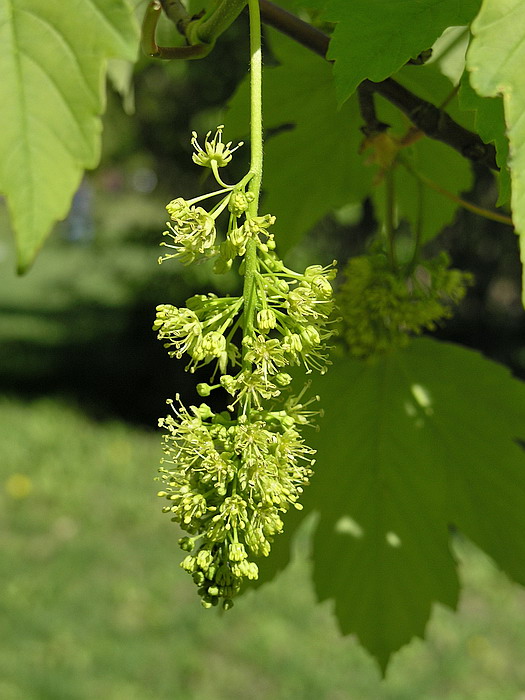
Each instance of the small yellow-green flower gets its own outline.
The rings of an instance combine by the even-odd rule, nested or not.
[[[244,144],[241,142],[232,149],[232,142],[222,143],[222,133],[224,125],[218,126],[212,139],[210,130],[206,135],[203,149],[198,142],[198,134],[193,130],[191,142],[196,152],[192,156],[193,161],[198,165],[211,168],[214,162],[218,167],[225,167],[232,159],[232,153]]]

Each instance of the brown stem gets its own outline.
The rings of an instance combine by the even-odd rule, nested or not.
[[[291,13],[266,0],[260,0],[261,20],[266,24],[273,27],[319,55],[325,59],[328,48],[329,37],[319,30],[306,23]]]
[[[464,208],[474,213],[483,217],[512,227],[514,224],[511,218],[505,215],[500,214],[476,205],[461,198],[445,189],[440,185],[413,168],[407,160],[399,158],[399,162],[420,182]]]
[[[474,162],[481,163],[494,170],[498,170],[495,148],[492,144],[485,144],[478,135],[464,128],[456,122],[444,111],[417,96],[391,78],[387,79],[377,83],[365,81],[374,90],[403,112],[417,128],[431,138],[441,141],[455,149],[463,156]]]

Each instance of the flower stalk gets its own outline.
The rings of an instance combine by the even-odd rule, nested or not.
[[[248,190],[252,196],[247,211],[247,218],[257,218],[262,178],[263,156],[262,88],[262,59],[260,14],[258,0],[249,0],[250,36],[250,108],[251,120],[250,131],[251,139],[250,180]],[[255,294],[255,277],[258,266],[256,241],[251,239],[247,244],[245,262],[245,277],[243,295],[245,305],[244,320],[244,337],[252,337],[254,330]],[[243,368],[247,370],[250,364],[246,357],[246,351],[243,347]]]

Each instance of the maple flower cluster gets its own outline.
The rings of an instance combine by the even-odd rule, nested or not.
[[[164,430],[163,445],[164,456],[159,473],[164,488],[158,494],[169,503],[162,509],[189,534],[178,542],[187,555],[181,566],[192,575],[205,608],[220,603],[228,609],[245,579],[257,579],[258,569],[253,557],[268,555],[273,537],[284,529],[281,516],[292,506],[300,509],[298,500],[312,472],[314,451],[305,444],[300,430],[312,420],[311,403],[289,393],[292,376],[285,370],[291,365],[302,365],[307,373],[313,370],[324,372],[327,365],[327,342],[332,334],[334,301],[331,283],[336,273],[334,263],[328,266],[312,265],[302,273],[287,268],[276,254],[274,237],[270,230],[276,217],[247,214],[253,195],[247,190],[251,173],[233,187],[224,183],[217,170],[230,162],[234,148],[222,142],[222,126],[212,138],[208,132],[203,149],[193,133],[194,162],[211,169],[221,189],[192,200],[175,199],[166,206],[170,217],[163,245],[170,250],[158,262],[175,259],[185,264],[213,260],[216,273],[227,271],[238,260],[240,274],[246,274],[246,248],[256,249],[256,262],[251,287],[238,297],[201,294],[191,297],[182,309],[168,304],[158,305],[154,328],[172,358],[189,357],[188,371],[210,364],[213,368],[210,382],[196,386],[201,398],[221,387],[231,397],[226,411],[214,413],[207,404],[185,408],[177,397],[170,414],[158,422]],[[227,221],[224,234],[219,235],[221,213]],[[215,198],[216,204],[205,210],[200,203]]]
[[[381,253],[351,258],[345,270],[345,279],[338,293],[338,307],[342,317],[342,334],[352,355],[361,359],[381,354],[391,349],[406,346],[413,335],[419,335],[425,330],[435,330],[440,321],[451,317],[453,305],[460,302],[472,280],[472,275],[450,267],[450,257],[444,252],[434,258],[420,261],[414,271],[407,275],[401,270],[393,270],[387,256]]]

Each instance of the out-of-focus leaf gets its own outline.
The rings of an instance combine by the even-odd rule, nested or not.
[[[133,114],[135,107],[134,91],[132,79],[133,73],[133,63],[120,59],[111,59],[108,63],[108,77],[115,90],[121,97],[124,110],[127,114]]]
[[[435,236],[447,225],[451,223],[458,208],[458,203],[427,186],[421,186],[420,182],[402,166],[398,166],[394,173],[397,218],[409,221],[414,232],[419,226],[422,241],[428,241]],[[435,183],[453,196],[458,196],[471,189],[473,177],[470,163],[454,149],[440,142],[420,134],[419,138],[403,152],[403,156],[411,165],[414,170]],[[398,82],[422,98],[438,106],[448,99],[455,86],[441,73],[436,65],[431,64],[419,67],[409,66],[404,68],[394,77]],[[376,97],[378,113],[382,121],[391,125],[391,133],[402,138],[411,128],[407,118],[386,101]],[[473,120],[469,115],[461,114],[456,97],[447,104],[447,110],[452,117],[461,121],[466,128],[472,128]],[[373,196],[378,212],[383,212],[385,198],[383,182],[373,190]]]

